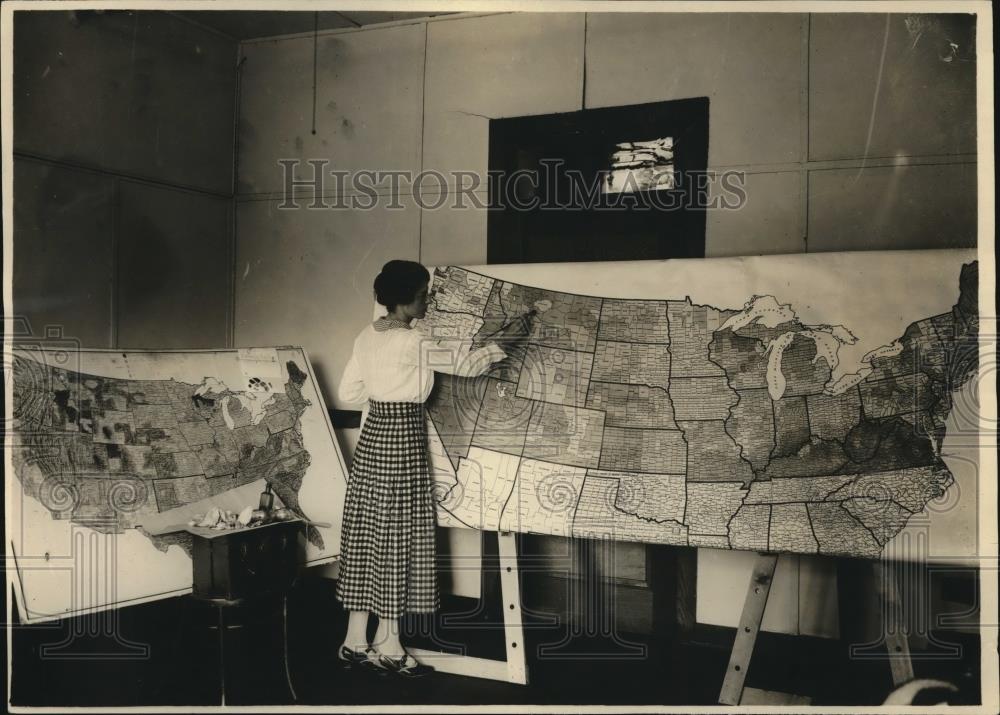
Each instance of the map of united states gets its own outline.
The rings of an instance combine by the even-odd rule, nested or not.
[[[974,261],[955,276],[957,300],[951,312],[919,318],[894,343],[869,351],[857,369],[837,376],[840,346],[858,342],[846,325],[804,325],[791,307],[772,295],[752,296],[739,308],[695,304],[688,299],[634,300],[574,294],[526,286],[452,266],[436,270],[427,317],[418,327],[430,338],[470,339],[482,345],[534,310],[523,337],[499,341],[509,356],[484,376],[471,379],[439,374],[427,407],[431,423],[453,469],[451,475],[436,474],[438,506],[445,522],[477,528],[735,549],[873,556],[932,500],[941,497],[955,481],[940,453],[954,392],[977,372],[977,360],[968,358],[978,335],[977,266]]]
[[[249,380],[245,390],[232,389],[211,375],[197,385],[175,380],[129,380],[88,374],[58,367],[17,354],[13,361],[14,407],[18,444],[14,450],[14,466],[24,494],[42,503],[54,519],[66,519],[104,533],[117,534],[143,523],[145,515],[165,513],[262,479],[269,481],[283,503],[301,513],[298,492],[312,458],[304,446],[300,418],[310,403],[300,392],[307,375],[291,360],[286,365],[289,381],[278,389],[258,377]],[[190,534],[181,532],[149,537],[164,552],[173,543],[190,550]],[[311,527],[308,538],[319,548],[323,547],[321,534]]]

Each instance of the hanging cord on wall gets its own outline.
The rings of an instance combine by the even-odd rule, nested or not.
[[[316,135],[316,113],[317,91],[317,67],[318,45],[318,12],[314,12],[314,33],[313,38],[314,42],[313,63],[313,88],[312,127],[312,134]]]

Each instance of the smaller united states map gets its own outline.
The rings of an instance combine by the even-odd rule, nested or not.
[[[427,406],[432,436],[439,440],[452,470],[434,472],[441,521],[472,528],[719,548],[875,557],[930,501],[941,498],[955,481],[940,453],[954,392],[977,373],[978,361],[968,357],[979,333],[977,263],[971,262],[954,277],[956,303],[948,313],[919,317],[892,343],[869,351],[854,370],[838,372],[841,347],[858,343],[849,326],[803,324],[793,306],[772,295],[750,295],[741,308],[696,304],[688,298],[640,299],[604,298],[525,286],[454,266],[436,269],[426,318],[417,326],[428,338],[467,339],[480,346],[532,311],[526,334],[500,342],[508,357],[477,379],[438,374]]]
[[[310,403],[301,392],[307,374],[293,361],[286,362],[287,383],[275,386],[260,378],[251,378],[243,390],[231,388],[214,376],[206,376],[198,385],[173,379],[121,379],[65,369],[34,359],[27,353],[13,358],[14,407],[18,444],[14,450],[14,466],[24,494],[45,506],[53,520],[68,520],[106,534],[119,534],[145,523],[148,516],[163,514],[260,480],[267,480],[283,503],[301,513],[308,512],[299,502],[299,489],[312,460],[303,442],[301,418]],[[190,552],[190,533],[178,532],[149,537],[161,552],[175,544]],[[320,531],[309,528],[309,540],[318,548],[324,548]]]

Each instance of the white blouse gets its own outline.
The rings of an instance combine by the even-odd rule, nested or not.
[[[369,400],[395,402],[425,402],[433,387],[433,375],[435,371],[466,377],[476,377],[488,371],[492,363],[504,359],[507,355],[494,342],[470,352],[471,341],[445,340],[433,340],[415,329],[395,328],[379,331],[369,324],[355,339],[352,353],[341,380],[338,391],[340,400],[349,404]]]

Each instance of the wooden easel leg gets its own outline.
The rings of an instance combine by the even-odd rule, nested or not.
[[[897,576],[891,564],[881,561],[874,561],[873,566],[874,576],[882,605],[884,637],[894,688],[913,679],[914,673],[907,635],[904,625],[904,617],[902,611],[902,603]]]
[[[760,629],[778,557],[778,554],[758,554],[753,570],[738,628],[719,699],[719,704],[732,705],[740,704],[744,688],[744,682],[756,639]]]
[[[504,619],[504,633],[506,648],[506,660],[493,660],[423,649],[409,649],[414,656],[441,672],[523,684],[527,684],[527,674],[523,628],[523,617],[520,599],[519,576],[515,535],[501,532],[498,536],[501,596]]]
[[[508,679],[511,683],[527,684],[527,676],[524,637],[515,535],[509,533],[500,533],[498,537],[502,603],[504,618]]]

